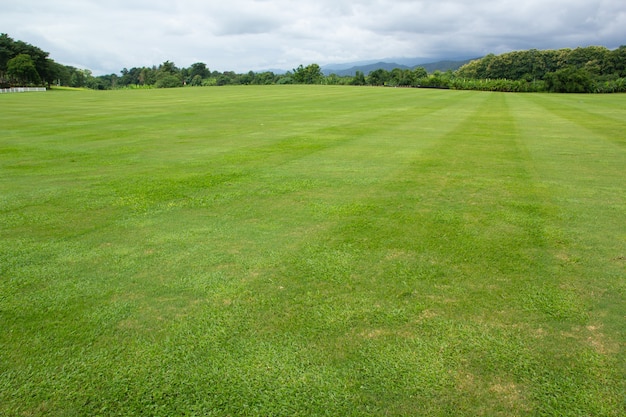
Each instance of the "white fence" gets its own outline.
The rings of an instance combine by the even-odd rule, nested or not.
[[[0,94],[5,93],[29,92],[45,92],[47,88],[41,87],[16,87],[14,88],[10,88],[0,89]]]

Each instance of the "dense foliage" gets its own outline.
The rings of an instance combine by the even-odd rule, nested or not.
[[[516,51],[499,55],[491,54],[462,66],[455,74],[457,79],[463,80],[460,84],[479,89],[504,89],[508,91],[527,91],[544,90],[554,92],[578,93],[599,92],[626,92],[626,45],[613,50],[598,46],[591,46],[582,48],[538,51],[534,49],[523,51]]]
[[[15,41],[5,34],[0,34],[0,86],[7,86],[13,84],[29,85],[40,84],[41,82],[51,78],[52,68],[50,64],[52,61],[48,59],[48,53],[36,47],[21,41]]]
[[[91,71],[78,69],[74,67],[60,64],[49,58],[49,53],[37,47],[22,41],[16,41],[6,34],[0,34],[0,87],[22,86],[59,85],[78,87],[98,88],[99,84],[97,79],[93,77]]]
[[[311,84],[438,88],[515,92],[609,93],[626,91],[626,45],[613,50],[598,46],[583,47],[573,49],[516,51],[497,55],[491,54],[471,62],[454,71],[428,73],[424,67],[384,69],[380,68],[366,74],[358,70],[354,76],[324,75],[318,64],[302,65],[283,74],[276,74],[272,71],[243,73],[210,71],[205,63],[197,62],[186,68],[179,68],[173,62],[167,61],[158,66],[123,68],[120,75],[112,74],[94,77],[90,71],[59,64],[48,58],[48,53],[21,41],[15,41],[3,33],[0,37],[0,86],[23,85],[58,85],[99,89],[136,88],[167,88],[187,86],[257,85],[278,84]]]

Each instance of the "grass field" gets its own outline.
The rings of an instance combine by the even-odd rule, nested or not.
[[[306,86],[239,87],[98,92],[58,91],[0,95],[0,415],[5,416],[566,416],[623,416],[626,412],[626,95],[532,95],[429,90]]]

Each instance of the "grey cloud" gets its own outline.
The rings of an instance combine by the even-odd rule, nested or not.
[[[123,67],[156,65],[168,59],[184,67],[201,60],[214,69],[242,71],[272,67],[293,68],[300,64],[363,60],[402,56],[411,57],[474,56],[517,49],[574,47],[595,44],[615,48],[626,40],[626,4],[621,0],[520,0],[516,1],[478,0],[471,2],[456,0],[429,1],[399,0],[299,0],[232,0],[225,2],[194,0],[167,1],[163,0],[109,0],[105,2],[90,0],[59,0],[52,2],[41,0],[22,0],[1,6],[0,31],[48,50],[54,60],[65,64],[91,68],[96,73],[118,72]]]
[[[222,16],[218,17],[216,25],[215,34],[220,36],[229,35],[240,35],[259,34],[277,31],[282,25],[280,21],[271,17],[247,14],[242,13],[242,14],[235,16]]]

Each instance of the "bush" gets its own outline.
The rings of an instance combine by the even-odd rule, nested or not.
[[[183,86],[181,80],[177,77],[173,75],[167,75],[162,78],[156,81],[155,86],[157,88],[171,88]]]
[[[456,79],[451,82],[450,88],[461,90],[499,91],[500,92],[538,92],[545,91],[545,83],[541,81],[511,80],[505,79]]]
[[[550,73],[546,74],[545,79],[547,89],[551,92],[566,93],[587,93],[593,91],[593,83],[589,72],[584,69],[577,69],[573,67],[569,67]]]

